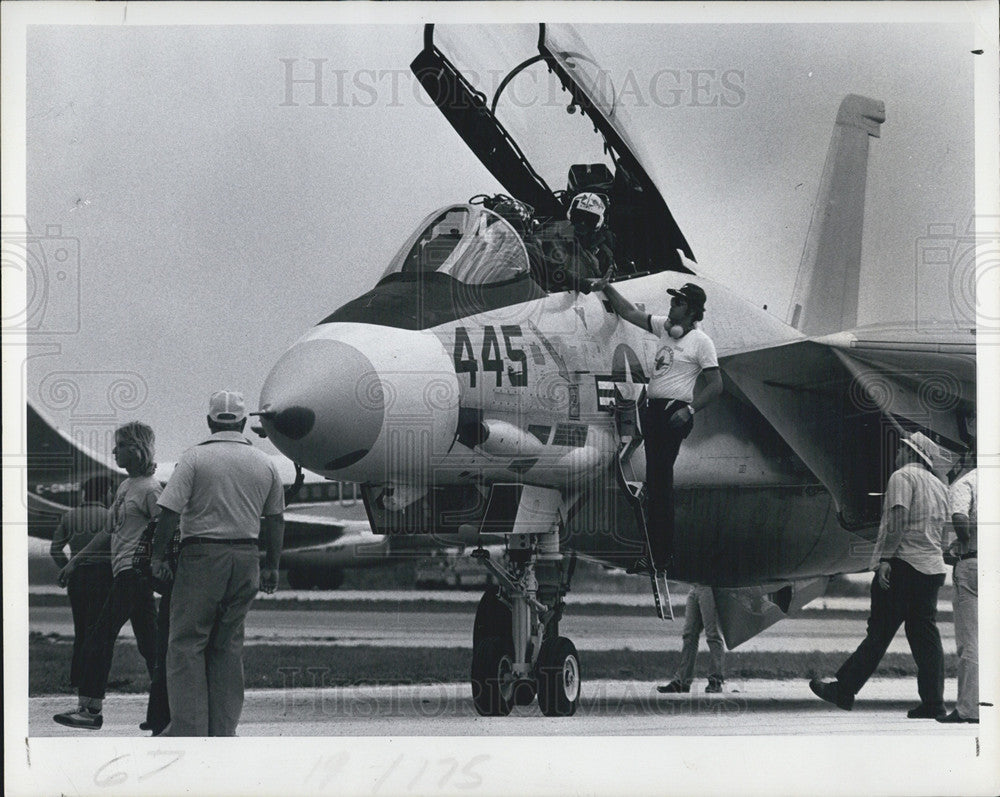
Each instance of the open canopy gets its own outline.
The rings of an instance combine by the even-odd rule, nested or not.
[[[654,131],[639,130],[619,100],[613,76],[603,70],[573,30],[567,26],[540,25],[486,26],[425,26],[424,48],[410,66],[425,90],[473,152],[511,195],[531,205],[540,218],[562,218],[573,196],[585,190],[601,193],[610,205],[608,219],[617,240],[615,255],[619,274],[672,270],[690,273],[676,250],[693,260],[693,253],[644,164],[651,162],[641,143]]]

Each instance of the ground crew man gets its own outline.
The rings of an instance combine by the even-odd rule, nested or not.
[[[651,568],[668,572],[673,551],[674,506],[673,495],[673,468],[682,442],[692,431],[695,413],[716,399],[723,389],[715,347],[708,335],[694,325],[704,318],[706,299],[705,291],[696,284],[686,283],[679,289],[668,289],[671,299],[669,314],[665,316],[650,315],[641,311],[604,280],[593,281],[593,290],[603,290],[615,312],[625,320],[660,337],[646,394],[646,402],[640,413],[646,458],[646,516],[651,550],[628,568],[628,572],[648,572]],[[706,383],[695,397],[694,392],[697,379],[704,372]]]
[[[276,589],[283,536],[283,485],[274,463],[243,436],[247,415],[242,394],[220,390],[210,397],[208,420],[211,436],[183,453],[159,501],[162,513],[153,541],[151,570],[156,577],[168,581],[173,574],[167,658],[167,687],[171,720],[163,736],[234,736],[245,699],[242,656],[245,618],[258,589],[271,593]],[[166,547],[180,522],[181,530],[180,551],[176,575],[165,562]],[[263,537],[265,556],[263,570],[259,566],[258,537]]]

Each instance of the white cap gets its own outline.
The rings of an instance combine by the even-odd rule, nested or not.
[[[237,423],[247,417],[246,409],[243,395],[237,392],[225,390],[214,392],[210,398],[209,418],[217,423],[230,424]]]

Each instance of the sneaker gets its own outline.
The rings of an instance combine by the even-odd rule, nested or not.
[[[922,704],[908,711],[907,718],[919,718],[936,719],[945,715],[946,713],[943,706],[936,706]]]
[[[665,685],[658,686],[657,691],[661,693],[686,693],[690,692],[690,684],[685,684],[678,680],[674,680]]]
[[[642,555],[631,564],[626,570],[626,574],[648,574],[654,571],[650,558],[646,555]]]
[[[103,723],[103,718],[100,712],[95,713],[81,707],[76,710],[54,715],[53,720],[59,724],[70,727],[96,730],[101,728]]]
[[[854,701],[854,695],[842,691],[838,681],[823,682],[819,679],[813,679],[808,683],[813,693],[825,701],[831,703],[844,710],[848,711],[852,710]]]
[[[724,680],[710,677],[705,690],[706,693],[721,693],[723,690],[723,686]]]

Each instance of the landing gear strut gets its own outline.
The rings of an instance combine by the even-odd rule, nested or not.
[[[570,640],[559,635],[558,626],[575,561],[575,556],[565,557],[558,551],[558,535],[554,532],[543,534],[513,534],[508,544],[509,568],[494,562],[482,547],[473,553],[496,578],[498,586],[487,589],[479,603],[474,627],[471,681],[474,706],[479,714],[485,716],[507,716],[515,705],[529,705],[536,697],[545,716],[570,716],[575,713],[580,697],[581,671],[578,653]]]

